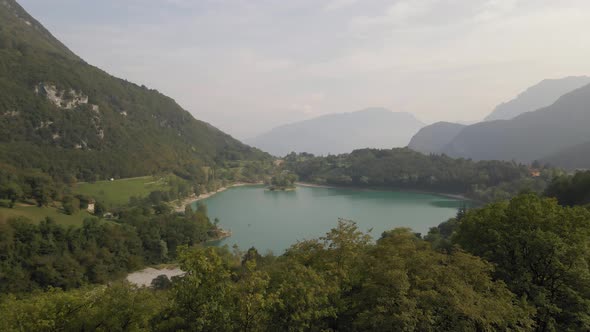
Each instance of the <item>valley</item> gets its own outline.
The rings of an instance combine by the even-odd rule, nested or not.
[[[0,313],[0,331],[524,331],[590,331],[590,170],[590,78],[583,75],[584,46],[561,31],[581,19],[585,32],[590,8],[578,2],[574,17],[557,3],[528,3],[522,16],[522,2],[452,2],[396,2],[392,5],[354,1],[316,2],[93,2],[49,3],[37,0],[0,0]],[[263,113],[286,122],[243,142],[202,119],[203,115],[242,127],[262,128]],[[546,43],[561,41],[549,52],[541,52],[525,38],[514,44],[520,30],[530,29]],[[22,7],[21,2],[58,31],[67,46]],[[575,57],[559,58],[564,46],[575,45]],[[449,122],[450,118],[465,121],[477,117],[483,120],[469,125]],[[511,32],[499,46],[495,39],[507,26]],[[117,77],[87,62],[78,53],[101,64]],[[428,124],[420,120],[424,117],[447,120]],[[552,34],[536,28],[548,21]],[[507,101],[488,108],[495,99]],[[374,103],[389,106],[363,108]],[[527,59],[527,46],[535,52]]]

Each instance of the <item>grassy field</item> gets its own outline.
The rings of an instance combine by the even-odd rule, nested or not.
[[[84,219],[94,217],[86,211],[81,211],[72,215],[68,215],[53,207],[22,206],[16,206],[13,208],[0,208],[0,219],[7,219],[20,216],[25,217],[34,222],[39,222],[47,217],[54,219],[58,224],[65,225],[70,225],[77,226],[81,225]]]
[[[144,197],[148,196],[150,192],[157,190],[169,190],[168,180],[171,176],[159,177],[146,176],[142,177],[123,179],[112,181],[100,181],[93,183],[79,183],[74,188],[75,194],[82,194],[93,198],[105,204],[108,209],[118,206],[124,205],[129,202],[130,197]],[[2,207],[0,203],[0,220],[20,216],[25,217],[34,222],[38,222],[48,217],[52,218],[58,223],[64,225],[81,225],[84,219],[94,217],[86,211],[81,211],[72,215],[68,215],[64,213],[59,209],[54,207],[39,207],[31,205],[18,205],[13,208]],[[3,202],[4,206],[8,202]]]
[[[126,204],[128,203],[130,197],[144,197],[148,196],[150,192],[158,190],[169,190],[168,181],[168,177],[157,177],[148,176],[144,177],[130,178],[111,181],[100,181],[93,183],[78,183],[74,189],[76,194],[81,194],[95,198],[96,200],[104,203],[109,208]]]

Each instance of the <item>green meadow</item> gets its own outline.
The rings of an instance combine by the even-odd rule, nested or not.
[[[104,203],[109,208],[124,205],[128,203],[131,197],[144,197],[148,196],[150,192],[158,190],[169,190],[168,180],[171,176],[158,177],[150,176],[131,178],[110,181],[99,181],[92,183],[86,182],[82,183],[78,183],[74,189],[75,193],[85,195],[93,198],[98,201]]]
[[[47,217],[49,217],[54,220],[59,224],[67,226],[72,225],[74,226],[81,225],[84,219],[94,217],[86,211],[80,211],[70,215],[66,214],[58,208],[52,207],[38,207],[34,205],[24,205],[22,206],[18,205],[13,208],[8,208],[0,207],[0,219],[9,219],[15,217],[24,217],[29,219],[33,222],[39,222]]]
[[[169,190],[168,181],[172,175],[169,176],[159,177],[150,176],[122,179],[111,181],[99,181],[92,183],[78,183],[74,189],[74,193],[89,196],[102,203],[109,209],[127,204],[131,197],[144,197],[148,196],[150,192],[157,190]],[[89,218],[94,216],[86,211],[80,211],[70,215],[66,214],[59,208],[50,206],[44,207],[38,207],[35,205],[22,205],[17,205],[13,208],[0,207],[0,219],[8,219],[14,217],[25,217],[34,222],[38,222],[48,217],[52,218],[58,223],[62,225],[81,225],[84,219]]]

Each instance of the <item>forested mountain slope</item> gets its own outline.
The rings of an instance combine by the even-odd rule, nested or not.
[[[555,153],[546,156],[540,159],[543,162],[552,165],[564,168],[569,170],[582,169],[590,169],[590,141],[568,147]]]
[[[438,122],[420,129],[413,137],[408,145],[408,147],[416,151],[428,154],[429,153],[437,153],[446,147],[451,141],[466,125],[447,122]]]
[[[116,78],[85,62],[69,50],[13,0],[2,0],[0,7],[0,162],[22,168],[38,168],[53,175],[70,175],[80,179],[138,176],[161,171],[196,169],[203,165],[212,166],[233,160],[267,158],[266,154],[245,145],[206,123],[195,119],[171,99],[154,90]]]
[[[514,160],[522,162],[529,162],[549,156],[568,148],[590,141],[590,85],[586,85],[561,97],[551,106],[532,112],[525,113],[511,120],[502,120],[478,123],[464,128],[442,152],[457,157],[464,157],[479,160]],[[567,162],[562,159],[558,164]]]
[[[569,113],[576,112],[575,107],[583,107],[585,102],[582,96],[569,95],[564,97],[572,102],[562,102],[552,105],[561,97],[589,83],[590,77],[582,76],[572,76],[560,79],[547,79],[529,88],[512,100],[500,105],[482,122],[469,126],[445,122],[439,122],[422,128],[412,139],[408,147],[423,153],[447,153],[454,156],[478,159],[494,159],[515,160],[528,162],[534,159],[546,159],[556,165],[571,168],[588,166],[580,157],[566,151],[558,156],[557,151],[561,152],[568,140],[548,139],[548,144],[540,137],[529,136],[536,132],[536,136],[544,136],[546,129],[549,135],[559,135],[559,131],[571,125],[574,130],[581,128],[584,124],[577,124],[576,121],[588,122],[588,118],[570,117]],[[536,111],[544,108],[550,108],[545,113]],[[582,143],[573,134],[574,143]],[[551,149],[547,152],[539,151],[547,148]],[[542,142],[540,146],[537,142]]]

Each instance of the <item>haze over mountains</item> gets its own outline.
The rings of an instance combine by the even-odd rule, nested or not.
[[[283,156],[291,152],[306,152],[321,155],[346,153],[361,148],[389,148],[406,146],[413,134],[425,125],[411,114],[403,112],[393,112],[383,108],[369,108],[364,110],[348,113],[330,114],[311,119],[277,127],[264,134],[248,140],[245,142],[263,150],[277,156]]]
[[[416,151],[428,154],[429,153],[438,153],[444,149],[449,142],[451,142],[453,138],[457,136],[461,130],[467,126],[462,124],[447,122],[438,122],[422,128],[412,137],[408,147]]]
[[[438,123],[424,128],[413,137],[408,147],[424,153],[444,153],[454,157],[471,158],[477,160],[513,160],[521,162],[531,162],[535,160],[542,160],[557,166],[569,168],[590,168],[590,158],[585,157],[590,151],[590,90],[590,85],[586,85],[560,97],[557,101],[549,106],[533,111],[514,109],[511,114],[521,114],[512,119],[506,120],[487,121],[468,126],[445,124]],[[532,95],[542,96],[533,92],[545,91],[545,95],[551,94],[541,86],[553,86],[561,89],[564,85],[556,84],[557,80],[548,80],[528,90],[511,102],[503,105],[533,105]],[[567,78],[563,81],[570,83],[574,81],[578,84],[588,78]],[[521,101],[527,98],[527,102]]]
[[[523,113],[537,110],[552,104],[560,97],[565,94],[590,83],[590,77],[584,76],[571,76],[559,79],[546,79],[524,91],[515,98],[505,103],[498,105],[485,119],[485,121],[502,120],[506,120],[511,119]]]
[[[111,76],[101,70],[86,63],[66,47],[13,0],[0,2],[0,107],[0,161],[18,167],[33,167],[52,172],[66,171],[80,178],[101,177],[127,177],[165,170],[175,170],[236,160],[267,158],[265,154],[243,144],[208,124],[195,119],[171,99],[155,91]],[[246,142],[279,157],[293,152],[307,152],[319,155],[344,153],[361,148],[390,148],[407,146],[424,153],[445,153],[455,157],[510,160],[529,162],[538,159],[569,168],[590,168],[590,161],[583,157],[590,146],[590,94],[590,77],[581,76],[546,80],[528,89],[512,100],[497,107],[486,119],[492,120],[468,126],[441,122],[423,128],[424,124],[408,113],[394,112],[381,108],[372,108],[350,113],[332,114],[281,126]],[[84,168],[86,174],[78,174]]]
[[[232,160],[266,158],[265,154],[243,144],[205,122],[196,120],[173,100],[157,91],[116,78],[86,63],[66,47],[13,0],[0,1],[0,100],[0,162],[20,168],[34,168],[54,174],[69,174],[80,179],[138,176],[160,171],[177,171],[197,166],[212,165]]]

